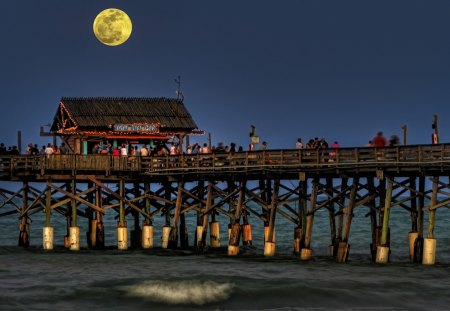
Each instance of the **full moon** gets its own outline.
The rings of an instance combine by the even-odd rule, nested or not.
[[[131,20],[128,15],[124,12],[118,9],[113,8],[109,8],[99,13],[96,17],[93,24],[93,30],[96,37],[100,42],[106,45],[111,46],[116,46],[124,43],[130,37],[132,30],[132,24]]]

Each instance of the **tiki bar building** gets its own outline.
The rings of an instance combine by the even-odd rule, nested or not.
[[[114,149],[125,143],[136,145],[146,144],[151,147],[174,140],[180,142],[189,134],[203,134],[203,131],[199,131],[196,124],[181,99],[161,98],[109,98],[93,97],[91,98],[62,98],[57,109],[50,131],[54,135],[59,136],[67,145],[73,154],[90,154],[95,144],[109,142]]]

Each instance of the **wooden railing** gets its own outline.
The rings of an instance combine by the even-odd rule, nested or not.
[[[330,149],[275,150],[227,153],[196,154],[171,156],[151,156],[147,157],[131,156],[89,155],[79,155],[21,156],[0,156],[0,175],[33,174],[49,174],[53,172],[59,172],[63,173],[85,171],[93,173],[102,171],[108,174],[124,171],[148,174],[166,173],[168,171],[190,171],[245,170],[271,168],[311,169],[318,168],[366,167],[368,166],[385,167],[437,165],[450,164],[450,144],[441,144],[437,145],[416,145],[378,148],[369,147]]]

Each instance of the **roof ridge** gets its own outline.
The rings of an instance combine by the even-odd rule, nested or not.
[[[61,101],[90,101],[94,100],[99,101],[118,101],[122,100],[135,101],[173,101],[182,102],[182,100],[177,98],[161,97],[120,97],[102,96],[99,96],[95,97],[61,97]]]

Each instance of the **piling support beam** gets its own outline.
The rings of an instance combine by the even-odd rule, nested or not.
[[[389,260],[389,255],[390,251],[388,242],[389,228],[389,224],[390,210],[392,197],[393,183],[391,178],[387,178],[387,187],[384,206],[383,211],[383,221],[381,237],[380,244],[377,248],[376,263],[386,264]]]
[[[85,211],[85,214],[88,220],[88,225],[87,223],[88,231],[86,232],[86,236],[87,244],[88,248],[93,249],[94,247],[96,235],[96,220],[94,217],[94,210],[89,207],[87,207]],[[89,201],[92,205],[94,202],[94,193],[90,192],[87,197],[87,201]],[[90,189],[93,188],[93,184],[90,180],[87,187]]]
[[[202,212],[206,210],[206,207],[204,206],[205,188],[205,184],[203,180],[198,181],[197,191],[197,195],[199,199],[199,207],[197,211],[197,218],[195,234],[195,247],[197,251],[203,252],[204,250],[205,245],[203,245],[202,241],[203,233],[202,235],[203,229],[203,221],[204,217],[202,216]],[[230,203],[230,207],[231,209],[231,205]]]
[[[105,245],[105,236],[103,220],[103,216],[102,212],[98,211],[102,209],[103,202],[101,188],[97,185],[95,185],[95,203],[99,210],[96,211],[96,219],[95,223],[96,227],[95,234],[95,240],[92,246],[93,246],[94,249],[104,249]]]
[[[310,199],[310,204],[307,216],[306,217],[306,222],[305,241],[304,246],[301,250],[300,255],[300,260],[310,260],[312,257],[312,253],[311,244],[312,234],[314,215],[314,210],[316,206],[318,190],[318,183],[319,181],[317,177],[312,181],[312,191]]]
[[[131,212],[134,222],[134,230],[131,231],[131,247],[134,248],[138,248],[141,244],[141,238],[142,234],[140,224],[140,220],[139,218],[140,214],[136,209],[132,209]],[[135,199],[136,198],[140,196],[139,183],[135,181],[133,189]],[[138,204],[139,207],[142,208],[142,204]]]
[[[415,191],[416,187],[416,177],[410,177],[409,180],[410,194],[411,200],[410,204],[411,210],[410,214],[411,218],[411,230],[408,234],[409,248],[409,257],[412,262],[414,259],[414,246],[419,235],[418,232],[418,222],[417,199],[417,195]]]
[[[300,256],[301,249],[304,248],[305,239],[306,231],[306,219],[307,209],[306,205],[307,189],[307,179],[305,174],[301,174],[301,177],[299,183],[299,193],[298,216],[298,225],[294,232],[294,253]]]
[[[418,235],[414,243],[413,262],[420,263],[422,262],[423,254],[423,245],[424,217],[425,195],[425,177],[420,175],[419,179],[419,186],[418,190],[419,194],[418,198],[417,215],[417,233]]]
[[[80,231],[78,226],[77,225],[77,206],[75,197],[76,195],[76,180],[74,177],[72,180],[71,192],[72,190],[71,209],[71,227],[69,228],[69,232],[70,250],[74,251],[78,251],[80,248]]]
[[[342,263],[346,262],[348,258],[350,245],[348,243],[350,232],[351,224],[353,217],[353,211],[355,206],[356,200],[356,196],[359,184],[359,177],[353,177],[353,183],[350,195],[349,204],[346,208],[345,226],[342,237],[342,242],[340,242],[336,257],[337,261]]]
[[[329,214],[330,235],[330,239],[331,243],[329,247],[329,252],[330,256],[335,257],[337,253],[338,245],[336,231],[336,225],[335,214],[334,201],[331,201],[327,206]],[[331,197],[333,194],[333,182],[332,178],[327,178],[326,181],[326,185],[327,191]]]
[[[204,251],[208,248],[207,241],[208,225],[209,221],[209,213],[205,211],[207,211],[211,208],[213,199],[213,183],[210,181],[209,183],[208,181],[206,204],[205,208],[203,212],[203,217],[201,221],[201,225],[198,233],[200,237],[198,245],[198,249]]]
[[[275,255],[276,246],[275,239],[275,222],[277,210],[278,200],[278,195],[280,182],[277,178],[274,181],[274,186],[273,190],[269,216],[269,227],[267,236],[267,240],[265,241],[264,250],[264,256],[271,257]]]
[[[154,229],[152,224],[152,220],[149,216],[145,216],[145,220],[143,222],[142,228],[141,247],[144,249],[148,249],[153,248],[154,242]],[[149,182],[144,182],[144,186],[145,202],[144,201],[146,215],[150,215],[151,207],[151,202],[149,197],[151,188]]]
[[[176,200],[174,218],[173,225],[171,229],[169,241],[168,248],[175,249],[177,248],[178,244],[178,227],[177,229],[181,209],[182,203],[183,194],[184,182],[179,182],[178,187],[177,196]]]
[[[228,256],[236,256],[239,252],[240,227],[240,218],[243,204],[245,197],[246,180],[245,182],[244,180],[240,182],[240,184],[238,200],[234,216],[232,219],[231,230],[228,248]]]
[[[371,242],[370,246],[371,258],[374,263],[376,259],[377,247],[377,240],[378,242],[377,234],[377,230],[378,226],[377,221],[377,217],[376,200],[374,195],[374,199],[370,201],[370,205],[371,205],[370,211],[371,233]],[[376,194],[376,191],[374,183],[374,178],[372,177],[368,177],[367,182],[369,190],[369,194]]]
[[[22,194],[22,206],[20,222],[19,227],[19,231],[18,246],[20,246],[26,248],[29,246],[30,226],[27,209],[28,211],[28,194],[29,190],[28,181],[24,181],[23,183]]]
[[[117,229],[117,246],[119,250],[127,250],[128,248],[128,231],[127,224],[125,220],[125,211],[124,200],[123,200],[125,196],[125,183],[123,178],[122,177],[119,181],[119,219]]]
[[[436,256],[436,240],[434,236],[435,223],[436,213],[437,197],[438,189],[439,177],[433,177],[432,192],[430,204],[428,232],[427,238],[424,239],[423,248],[423,252],[422,265],[434,265]]]
[[[339,210],[340,212],[338,216],[337,236],[337,243],[338,243],[342,242],[343,232],[344,219],[344,215],[343,206],[345,206],[346,202],[346,196],[344,192],[348,185],[348,178],[343,178],[341,182],[341,193],[343,193],[343,194],[340,201],[340,206]]]
[[[162,235],[162,241],[161,246],[163,249],[167,249],[169,245],[170,235],[170,233],[172,230],[170,222],[171,212],[172,202],[171,204],[172,189],[171,182],[167,181],[165,182],[164,183],[164,187],[165,197],[166,201],[164,209],[165,217],[165,225],[163,226]]]
[[[43,229],[43,249],[46,250],[52,250],[54,247],[54,229],[51,225],[51,190],[48,186],[46,191],[45,192],[46,196],[45,215],[46,215],[44,228]]]

